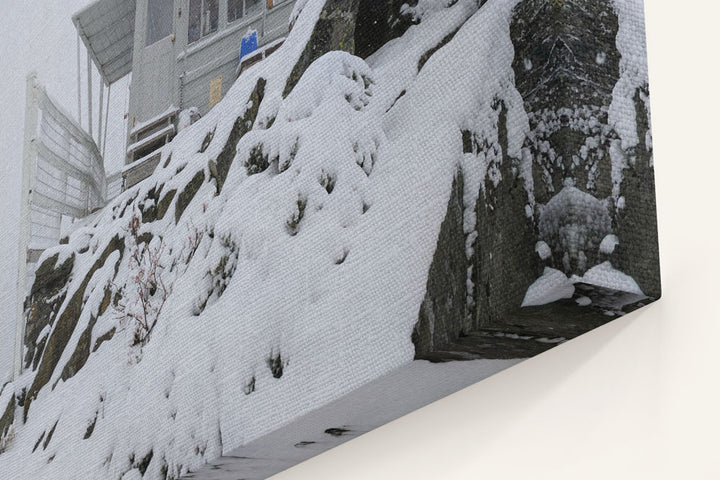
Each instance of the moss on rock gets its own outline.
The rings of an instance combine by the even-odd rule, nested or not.
[[[268,155],[263,152],[263,144],[258,144],[251,149],[245,164],[246,171],[248,175],[253,175],[261,173],[268,169],[270,165],[270,160]]]

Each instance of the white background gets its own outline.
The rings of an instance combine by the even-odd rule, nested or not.
[[[720,267],[720,80],[718,26],[720,3],[703,0],[678,1],[646,0],[646,10],[664,297],[660,302],[504,372],[459,393],[372,432],[277,476],[277,480],[534,479],[720,479],[720,282],[717,278]]]

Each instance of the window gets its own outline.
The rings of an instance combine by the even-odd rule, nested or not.
[[[245,16],[257,14],[257,13],[261,12],[264,5],[265,0],[228,0],[228,22],[232,22]]]
[[[148,0],[146,37],[146,45],[150,45],[170,35],[172,30],[173,14],[173,6],[174,0]]]
[[[253,15],[258,13],[262,11],[263,4],[263,0],[245,0],[245,15]]]
[[[228,23],[234,21],[243,17],[243,0],[228,0]]]
[[[192,43],[205,36],[216,31],[218,27],[219,0],[190,0],[189,11],[188,43]]]

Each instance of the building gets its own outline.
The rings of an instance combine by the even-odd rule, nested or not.
[[[79,35],[102,78],[101,89],[130,74],[127,151],[123,173],[124,187],[128,188],[150,175],[159,162],[159,149],[177,134],[180,112],[194,108],[202,116],[224,96],[240,72],[240,55],[242,39],[250,32],[257,31],[257,51],[247,57],[262,58],[280,45],[287,33],[289,21],[295,0],[98,0],[72,17]]]
[[[48,96],[33,74],[28,76],[27,83],[21,212],[23,222],[19,242],[17,319],[13,373],[16,378],[22,371],[22,346],[25,333],[24,302],[39,259],[45,249],[63,241],[69,230],[92,220],[92,214],[121,192],[151,175],[160,160],[159,149],[170,141],[178,131],[181,111],[203,115],[222,99],[243,69],[269,55],[284,42],[295,0],[97,0],[73,16],[73,22],[87,51],[87,129],[83,127],[81,102],[80,47],[78,42],[78,117],[73,117]],[[125,166],[121,174],[106,175],[104,158],[111,87],[114,83],[131,74],[127,117],[127,142]],[[99,104],[93,102],[92,63],[102,77],[98,89]],[[96,104],[98,116],[93,123],[93,108]]]

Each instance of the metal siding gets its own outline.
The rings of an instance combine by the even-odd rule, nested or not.
[[[130,73],[133,54],[133,42],[135,26],[135,0],[99,0],[74,15],[73,21],[82,40],[106,83],[111,84]]]

